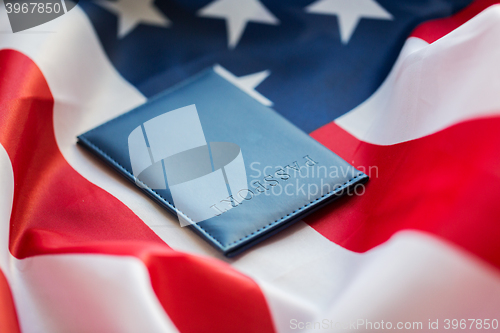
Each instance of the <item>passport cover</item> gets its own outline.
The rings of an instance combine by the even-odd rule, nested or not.
[[[209,69],[151,99],[144,104],[79,136],[77,142],[102,159],[133,183],[164,208],[178,217],[181,225],[191,229],[229,257],[236,255],[301,219],[308,214],[345,194],[352,195],[356,187],[368,180],[368,176],[353,167],[281,116],[217,74],[213,69]]]

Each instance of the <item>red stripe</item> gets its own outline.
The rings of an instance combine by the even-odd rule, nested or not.
[[[306,220],[317,231],[332,241],[352,251],[365,252],[389,239],[396,232],[406,229],[415,229],[431,233],[455,243],[500,268],[500,190],[500,117],[464,122],[423,138],[389,146],[379,146],[360,141],[332,122],[310,134],[316,139],[348,161],[370,173],[370,165],[378,168],[378,178],[374,168],[371,169],[371,178],[366,187],[366,193],[362,196],[342,199]]]
[[[0,332],[11,333],[16,333],[20,332],[16,311],[13,299],[8,282],[5,277],[2,271],[0,269]]]
[[[433,43],[440,38],[451,32],[487,8],[500,2],[497,0],[476,0],[461,11],[450,17],[441,19],[431,20],[419,25],[412,33],[409,37],[417,37],[426,41],[429,43]]]
[[[158,298],[172,320],[181,331],[190,332],[212,331],[223,332],[274,332],[272,320],[264,297],[259,287],[254,281],[232,269],[229,265],[218,261],[180,253],[173,251],[146,226],[130,209],[110,194],[89,182],[75,171],[66,161],[57,147],[53,129],[53,98],[44,77],[36,65],[20,52],[3,49],[0,53],[0,141],[8,153],[14,172],[14,197],[10,230],[10,252],[19,259],[40,254],[55,253],[94,253],[136,256],[144,262],[150,273],[152,284]]]
[[[82,177],[65,161],[57,146],[53,129],[53,98],[42,74],[34,63],[26,57],[15,51],[6,50],[0,52],[0,79],[1,83],[0,96],[0,141],[6,150],[12,163],[15,182],[10,234],[10,250],[15,257],[22,258],[45,252],[45,248],[52,246],[52,242],[57,241],[59,247],[74,247],[90,241],[131,240],[139,240],[160,244],[164,244],[136,215],[115,198]]]

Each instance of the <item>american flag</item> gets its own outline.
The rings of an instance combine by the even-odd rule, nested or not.
[[[500,61],[500,6],[491,0],[288,0],[168,0],[85,0],[62,17],[23,32],[11,33],[4,5],[0,5],[0,332],[283,332],[304,330],[373,331],[381,327],[411,331],[447,331],[456,328],[475,332],[498,327],[500,303]],[[341,199],[234,259],[225,258],[101,162],[76,145],[76,136],[147,101],[150,97],[212,65],[225,78],[262,103],[271,107],[371,178],[364,194],[353,200]]]

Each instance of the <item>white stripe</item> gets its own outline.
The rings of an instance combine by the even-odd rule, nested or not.
[[[433,43],[429,44],[417,38],[409,38],[390,74],[381,87],[365,102],[348,113],[336,119],[335,123],[359,139],[371,143],[381,145],[389,145],[411,140],[431,134],[457,123],[474,118],[500,115],[500,43],[500,4],[490,7],[457,29]]]
[[[301,301],[296,305],[304,311],[319,312],[323,309],[327,308],[332,299],[342,291],[343,286],[347,284],[353,277],[361,259],[359,254],[351,252],[331,242],[305,223],[301,222],[273,236],[272,240],[259,245],[246,253],[230,261],[232,266],[257,280],[268,284],[267,291],[272,286],[276,289],[276,293],[286,294]]]
[[[146,98],[128,82],[122,78],[107,58],[94,32],[92,25],[82,10],[77,6],[67,14],[59,18],[32,29],[22,34],[1,34],[0,39],[0,49],[11,48],[26,54],[37,64],[47,81],[55,100],[54,113],[54,128],[58,147],[65,158],[72,167],[91,182],[104,189],[127,205],[169,245],[175,247],[187,247],[193,251],[201,253],[216,253],[208,245],[197,236],[179,227],[179,222],[149,199],[138,189],[95,158],[76,145],[76,136],[85,132],[145,102]],[[4,9],[0,5],[0,31],[7,29],[8,20]]]
[[[262,81],[270,75],[270,71],[268,70],[244,76],[245,77],[237,77],[223,67],[217,64],[213,66],[214,71],[222,77],[233,84],[264,105],[272,107],[274,103],[254,89],[262,82]]]
[[[481,262],[466,252],[426,234],[408,231],[397,234],[389,242],[366,254],[354,279],[344,286],[342,294],[337,296],[327,313],[321,315],[316,320],[325,318],[348,322],[352,320],[363,319],[373,322],[382,320],[394,323],[419,321],[423,322],[423,332],[434,332],[428,329],[429,320],[439,320],[439,332],[447,332],[451,329],[445,329],[445,319],[466,319],[468,332],[481,332],[475,328],[469,329],[469,319],[500,319],[497,312],[500,307],[500,272],[487,264]],[[356,332],[372,331],[365,326]]]

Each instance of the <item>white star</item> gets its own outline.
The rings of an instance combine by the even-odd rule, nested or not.
[[[215,72],[242,90],[261,103],[267,106],[272,106],[273,102],[268,99],[254,89],[272,73],[268,70],[266,70],[252,74],[240,77],[237,77],[226,69],[219,65],[216,65],[213,67]]]
[[[107,1],[101,1],[103,0],[95,2],[99,5],[107,9],[117,15],[119,20],[118,37],[122,38],[135,28],[139,23],[167,27],[171,24],[170,20],[166,17],[154,6],[153,1],[155,0],[129,0]]]
[[[373,0],[319,0],[306,7],[306,11],[310,13],[332,15],[336,15],[339,23],[342,43],[347,44],[349,41],[361,18],[367,18],[387,20],[392,20],[393,16],[377,3]]]
[[[281,22],[265,7],[257,0],[216,0],[198,11],[199,16],[222,19],[226,20],[228,39],[228,47],[233,49],[237,45],[243,33],[248,22],[255,22],[264,24],[277,25]]]

